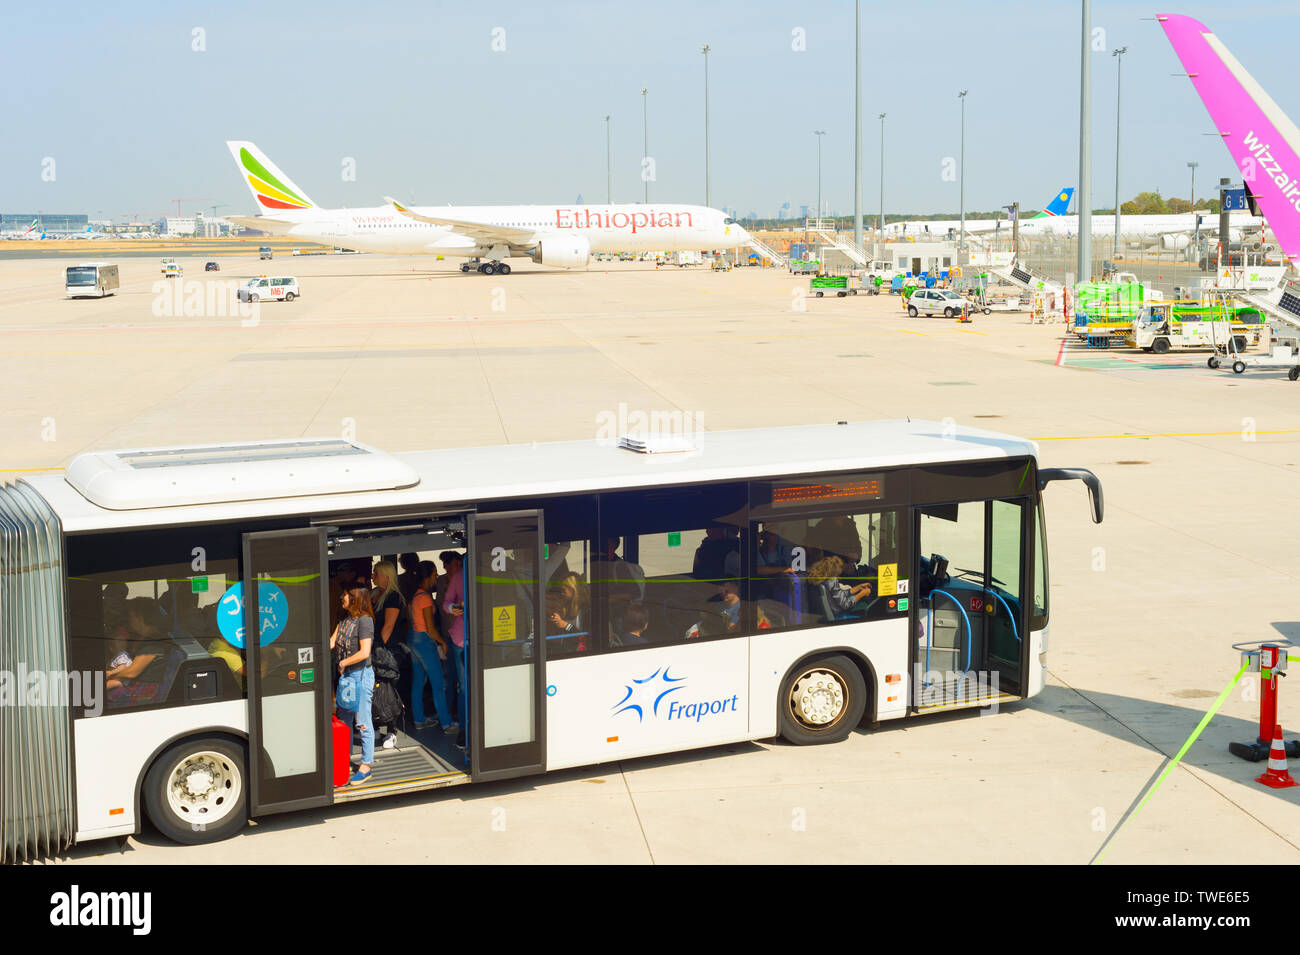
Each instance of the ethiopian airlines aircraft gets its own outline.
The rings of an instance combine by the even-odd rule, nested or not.
[[[592,253],[631,251],[697,251],[737,247],[749,243],[748,233],[720,210],[691,205],[663,204],[406,207],[389,198],[385,206],[350,209],[321,209],[252,142],[231,141],[227,144],[262,213],[256,217],[226,216],[238,225],[324,244],[377,252],[435,254],[485,260],[477,268],[487,274],[509,274],[511,257],[527,257],[543,265],[570,268],[586,267]]]

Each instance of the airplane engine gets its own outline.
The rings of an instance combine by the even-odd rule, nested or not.
[[[541,240],[532,256],[533,261],[548,266],[567,268],[579,268],[587,265],[590,258],[590,241],[581,235],[572,237],[547,237]]]
[[[1161,237],[1161,247],[1165,250],[1182,250],[1187,248],[1191,242],[1190,238],[1185,234],[1166,234]]]

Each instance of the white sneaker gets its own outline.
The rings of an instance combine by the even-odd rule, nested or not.
[[[396,747],[396,739],[395,734],[389,733],[384,739],[381,745],[385,749],[392,749]]]

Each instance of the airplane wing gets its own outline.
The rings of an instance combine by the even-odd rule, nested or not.
[[[261,216],[255,216],[249,217],[232,215],[228,215],[223,218],[240,226],[274,234],[285,234],[296,224],[292,222]]]
[[[457,232],[484,245],[504,244],[509,245],[532,245],[536,239],[536,231],[530,228],[518,228],[424,215],[402,205],[390,197],[384,197],[400,214],[417,221],[452,228]]]

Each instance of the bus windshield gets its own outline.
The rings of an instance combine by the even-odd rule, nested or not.
[[[97,268],[92,266],[67,267],[67,274],[66,285],[71,286],[93,286],[97,284]]]

